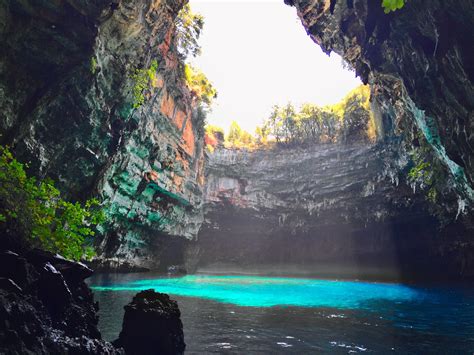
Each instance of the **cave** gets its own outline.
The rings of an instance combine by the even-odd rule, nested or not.
[[[474,274],[474,158],[474,70],[472,53],[474,13],[472,1],[285,0],[278,5],[294,10],[307,36],[327,54],[337,53],[365,86],[363,99],[354,94],[344,101],[342,114],[319,106],[309,113],[299,112],[281,122],[279,110],[257,138],[236,138],[205,126],[216,91],[201,72],[185,60],[200,48],[196,43],[205,20],[191,12],[186,0],[51,1],[7,0],[0,5],[0,154],[0,228],[3,238],[0,262],[0,344],[0,353],[42,353],[116,354],[177,353],[189,352],[280,353],[293,352],[383,352],[416,353],[472,351],[474,293],[471,284]]]

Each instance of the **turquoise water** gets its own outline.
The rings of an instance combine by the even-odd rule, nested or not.
[[[183,276],[185,277],[172,278],[147,279],[93,287],[97,291],[138,291],[150,289],[165,293],[182,296],[205,298],[225,303],[229,303],[240,306],[259,307],[285,306],[318,307],[327,307],[343,309],[351,309],[364,307],[370,300],[409,301],[421,301],[428,296],[423,290],[397,284],[393,284],[324,280],[289,278],[242,276]]]
[[[349,281],[339,281],[281,277],[237,276],[206,276],[200,275],[168,278],[151,274],[105,274],[92,277],[89,282],[93,289],[95,298],[99,303],[99,326],[105,339],[114,340],[120,331],[123,317],[123,308],[138,291],[152,288],[157,291],[167,293],[177,300],[180,308],[188,354],[215,353],[259,353],[263,354],[296,353],[357,353],[361,352],[415,354],[435,353],[446,354],[472,354],[474,350],[474,288],[470,285],[411,285]]]

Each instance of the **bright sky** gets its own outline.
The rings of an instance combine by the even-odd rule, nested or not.
[[[218,91],[218,97],[213,106],[213,111],[208,116],[208,122],[222,127],[227,130],[233,120],[237,121],[243,128],[253,133],[256,127],[270,112],[272,105],[277,104],[283,105],[289,101],[298,106],[306,102],[322,105],[336,103],[351,90],[361,83],[354,73],[343,69],[340,57],[334,54],[329,57],[310,39],[297,17],[295,9],[284,4],[282,0],[228,0],[189,0],[193,11],[204,15],[205,24],[200,39],[202,50],[201,56],[192,60],[193,64],[201,68]]]

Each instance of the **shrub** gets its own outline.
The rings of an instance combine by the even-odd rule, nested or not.
[[[97,68],[98,64],[96,59],[93,55],[90,60],[90,72],[94,75],[96,74],[97,70]]]
[[[206,146],[209,151],[214,151],[215,147],[224,143],[225,139],[225,137],[224,130],[220,127],[212,125],[206,125],[205,130],[205,142]]]
[[[392,11],[395,11],[402,8],[404,6],[405,2],[405,0],[383,0],[382,2],[382,6],[384,10],[385,13],[388,13]]]
[[[151,83],[155,79],[158,68],[158,60],[152,60],[150,67],[147,69],[136,69],[135,72],[131,77],[134,82],[134,85],[132,90],[133,96],[133,108],[138,108],[143,104],[145,100],[144,91],[148,89]]]
[[[432,149],[422,134],[418,133],[416,140],[416,144],[410,153],[412,164],[411,168],[408,172],[407,179],[413,188],[419,187],[422,191],[426,192],[426,199],[433,203],[437,201],[439,193],[443,191],[445,186],[449,184],[446,179],[446,174],[442,165],[434,154]]]
[[[77,260],[84,258],[89,258],[94,255],[93,248],[88,243],[95,233],[93,228],[104,220],[104,215],[99,206],[99,201],[95,199],[87,200],[83,205],[78,202],[72,203],[61,198],[59,190],[55,188],[53,181],[49,179],[38,181],[33,177],[27,176],[24,165],[16,160],[8,148],[0,146],[0,227],[4,235],[11,240],[5,241],[40,248],[60,254],[66,258]],[[12,242],[11,238],[18,238]]]
[[[186,83],[188,87],[196,96],[199,100],[207,105],[211,105],[213,99],[217,97],[217,90],[213,86],[204,73],[200,70],[188,64],[184,65],[184,76]]]

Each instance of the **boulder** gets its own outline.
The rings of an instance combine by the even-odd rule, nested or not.
[[[180,317],[180,312],[177,302],[170,299],[168,295],[156,292],[150,289],[139,293],[133,298],[132,302],[125,306],[125,312],[122,329],[118,339],[114,343],[115,346],[124,348],[126,355],[138,354],[142,355],[161,354],[183,354],[185,349],[183,330],[183,326]]]

